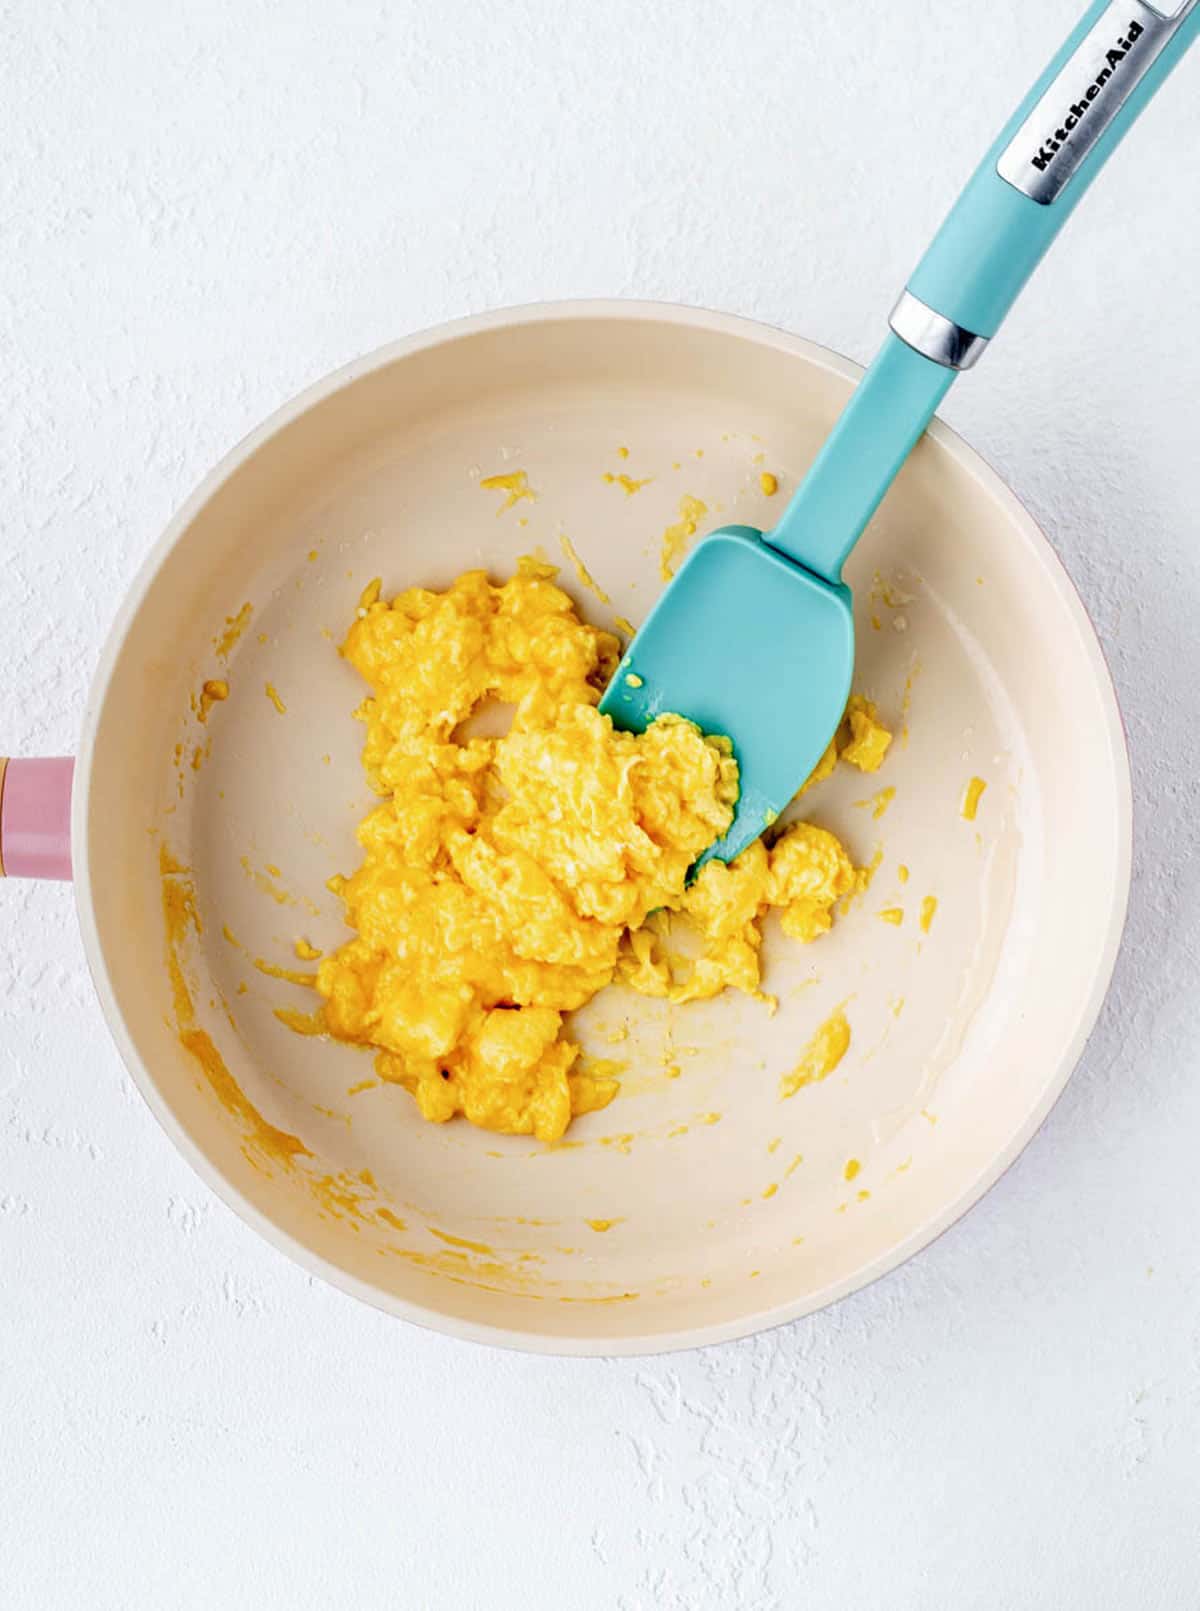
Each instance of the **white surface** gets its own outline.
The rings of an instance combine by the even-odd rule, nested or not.
[[[1199,483],[1195,172],[1200,124],[1199,57],[1185,65],[1105,179],[985,360],[944,411],[1023,493],[1079,581],[1111,655],[1133,742],[1139,821],[1132,917],[1114,991],[1081,1068],[1039,1139],[982,1206],[917,1262],[834,1311],[750,1343],[649,1363],[559,1362],[491,1354],[404,1328],[308,1282],[208,1197],[157,1130],[122,1072],[90,994],[66,889],[0,888],[0,1606],[9,1607],[487,1607],[929,1607],[1189,1605],[1193,1602],[1200,1376],[1195,956],[1200,939],[1192,845]],[[959,9],[921,3],[553,6],[205,6],[183,18],[141,2],[110,13],[63,2],[3,9],[0,495],[5,544],[0,736],[18,754],[71,747],[102,634],[141,555],[209,462],[280,400],[329,367],[402,331],[493,303],[612,292],[694,301],[756,314],[867,358],[890,300],[984,141],[1076,12],[1061,0]]]

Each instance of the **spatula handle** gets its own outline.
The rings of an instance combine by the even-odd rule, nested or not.
[[[1016,298],[1113,151],[1174,66],[1200,34],[1200,0],[1096,0],[990,148],[912,276],[896,313],[903,321],[907,302],[920,303],[958,335],[964,361],[954,362],[945,330],[917,350],[954,367],[968,367],[999,327]]]
[[[972,366],[1109,156],[1176,63],[1200,34],[1200,0],[1096,0],[988,151],[912,276],[891,317],[891,328],[882,349],[767,542],[832,583],[840,582],[843,563],[957,374]]]

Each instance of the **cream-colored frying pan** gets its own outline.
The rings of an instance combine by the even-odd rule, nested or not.
[[[765,955],[778,1013],[739,996],[677,1009],[609,989],[575,1018],[589,1053],[619,1063],[623,1089],[608,1110],[579,1119],[559,1147],[423,1121],[405,1091],[376,1082],[368,1054],[297,1030],[314,999],[292,979],[297,939],[326,950],[347,935],[326,879],[357,864],[354,828],[369,804],[358,761],[358,679],[336,652],[364,583],[441,586],[471,566],[506,576],[521,553],[542,550],[593,621],[641,620],[659,590],[661,539],[687,497],[705,504],[708,523],[771,524],[770,476],[787,496],[825,437],[859,370],[799,338],[706,312],[620,302],[549,306],[477,318],[403,341],[322,382],[279,412],[214,470],[164,536],[132,587],[97,674],[74,775],[69,834],[81,924],[101,1004],[132,1074],[167,1132],[217,1193],[304,1267],[390,1312],[465,1337],[553,1352],[632,1353],[714,1342],[810,1312],[889,1270],[953,1222],[1021,1151],[1064,1086],[1099,1008],[1116,954],[1130,875],[1130,784],[1119,715],[1099,646],[1072,585],[1031,518],[975,454],[936,423],[853,557],[859,652],[856,679],[899,735],[879,776],[838,775],[805,799],[806,814],[837,831],[874,880],[824,939],[802,948],[768,928]],[[70,766],[10,762],[4,784],[2,849],[9,873],[66,873]],[[853,1034],[836,1074],[781,1099],[781,1083],[815,1028],[842,1004]],[[483,481],[520,470],[536,497],[513,504]]]

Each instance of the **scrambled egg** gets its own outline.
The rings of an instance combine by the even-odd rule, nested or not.
[[[781,1078],[779,1095],[784,1099],[794,1096],[801,1088],[828,1078],[840,1064],[851,1042],[851,1030],[843,1009],[839,1007],[816,1031],[806,1046],[795,1068]]]
[[[615,1079],[581,1071],[563,1019],[616,977],[644,993],[683,1002],[714,996],[728,986],[759,995],[761,920],[771,907],[781,908],[784,932],[806,942],[830,929],[835,902],[858,887],[860,876],[834,835],[804,822],[785,828],[769,847],[759,840],[729,867],[713,860],[687,888],[687,870],[732,820],[739,782],[730,744],[678,716],[662,716],[642,735],[619,732],[595,707],[620,657],[616,638],[581,621],[550,566],[525,558],[510,581],[495,587],[483,572],[468,572],[442,593],[413,588],[385,603],[377,581],[365,592],[342,652],[372,690],[357,713],[367,726],[363,767],[380,801],[358,829],[364,860],[352,877],[332,880],[356,937],[319,963],[318,981],[328,1030],[338,1038],[376,1047],[378,1073],[410,1090],[425,1118],[440,1122],[459,1114],[487,1129],[557,1140],[574,1115],[604,1107],[617,1092]],[[856,699],[817,774],[826,776],[840,756],[869,771],[879,766],[890,738],[867,701]],[[471,732],[472,719],[491,701],[514,707],[511,728],[502,738]],[[680,921],[695,933],[698,956],[668,953],[666,928]]]

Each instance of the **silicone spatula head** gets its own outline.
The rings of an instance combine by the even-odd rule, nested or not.
[[[741,789],[734,823],[706,854],[731,861],[781,813],[815,768],[840,722],[849,695],[854,659],[853,599],[842,579],[843,563],[952,381],[954,371],[928,360],[891,333],[775,527],[767,534],[748,526],[723,527],[706,538],[684,563],[637,634],[600,704],[617,726],[639,731],[665,712],[688,716],[706,732],[730,737],[739,764]]]
[[[827,583],[768,546],[757,529],[739,526],[717,529],[695,548],[643,624],[600,703],[617,727],[640,731],[665,712],[685,714],[706,732],[730,737],[739,764],[741,789],[734,824],[706,855],[732,860],[780,814],[819,761],[844,712],[854,664],[854,625],[849,590]]]

